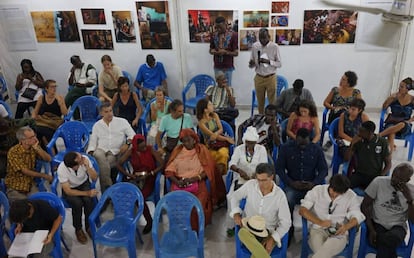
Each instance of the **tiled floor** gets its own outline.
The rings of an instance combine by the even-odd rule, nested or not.
[[[234,238],[227,238],[224,225],[226,213],[226,209],[222,208],[214,213],[213,218],[213,223],[205,228],[205,258],[226,257],[235,257],[235,247]],[[71,211],[68,208],[66,218],[63,229],[65,239],[70,248],[70,252],[64,251],[64,257],[80,258],[89,257],[93,257],[92,243],[90,239],[86,245],[82,245],[77,242],[72,225]],[[151,235],[143,235],[144,245],[140,244],[138,240],[136,243],[137,255],[140,257],[154,257],[154,253]],[[98,253],[99,257],[111,258],[114,257],[127,257],[127,253],[125,249],[121,248],[113,248],[98,246]],[[397,141],[398,148],[393,155],[393,167],[400,163],[407,161],[407,149],[403,148],[403,141]],[[301,230],[295,232],[295,237],[294,241],[288,250],[288,257],[300,257],[301,239]],[[237,124],[244,120],[249,116],[250,112],[246,110],[241,110],[240,116],[237,120]],[[378,124],[379,119],[379,113],[369,113],[370,118]],[[296,228],[300,228],[300,219],[296,212],[294,221]],[[332,157],[332,149],[325,154],[329,165]],[[105,219],[111,217],[111,211],[106,211],[103,215]],[[139,227],[141,231],[146,222],[141,219]],[[150,208],[153,212],[154,205],[150,202]],[[327,133],[324,139],[327,140]],[[375,256],[366,256],[370,258]]]

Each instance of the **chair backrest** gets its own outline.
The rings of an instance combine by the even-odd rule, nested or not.
[[[167,213],[170,230],[174,227],[178,228],[182,230],[186,230],[191,231],[191,214],[193,209],[197,210],[198,218],[198,239],[204,239],[204,225],[205,223],[204,212],[200,202],[195,195],[185,191],[176,191],[170,192],[160,199],[156,207],[154,214],[154,223],[157,224],[153,226],[152,230],[153,240],[157,237],[158,230],[158,223],[164,211]]]
[[[7,197],[4,192],[0,192],[0,208],[2,209],[1,216],[0,229],[1,229],[0,233],[3,233],[4,233],[5,229],[5,223],[9,216],[8,216],[10,205],[9,207],[9,202]],[[2,234],[0,235],[3,236]],[[1,232],[2,230],[3,232]]]
[[[338,131],[339,121],[340,118],[337,118],[333,120],[329,126],[329,138],[334,145],[336,141],[335,140],[338,135]]]
[[[204,94],[207,87],[211,85],[215,85],[215,80],[211,76],[204,74],[199,74],[201,75],[197,75],[190,80],[186,86],[183,91],[183,93],[187,93],[192,85],[194,84],[194,85],[196,89],[196,96],[199,96]]]
[[[133,90],[134,86],[134,82],[132,76],[129,72],[125,71],[122,71],[123,77],[124,77],[128,78],[129,82],[130,91],[131,90]]]
[[[277,96],[281,96],[280,95],[282,91],[282,90],[286,90],[288,87],[288,83],[285,77],[281,75],[277,75]]]
[[[76,109],[79,109],[81,121],[86,122],[96,121],[100,119],[100,115],[99,110],[101,103],[97,97],[93,96],[87,96],[87,95],[79,98],[75,101],[71,107],[66,120],[70,120],[72,117]]]
[[[385,117],[387,113],[387,109],[382,109],[380,115],[379,130],[379,132],[383,131],[385,126],[384,123],[385,125],[385,119],[386,119]]]
[[[223,120],[221,120],[221,122],[223,127],[223,131],[224,135],[225,135],[234,139],[234,133],[232,127],[231,128],[230,124]],[[229,153],[230,157],[232,156],[234,149],[234,144],[230,144],[229,147]]]
[[[108,188],[104,193],[101,198],[98,205],[102,207],[107,199],[111,199],[114,209],[114,216],[117,217],[121,216],[122,217],[136,218],[137,219],[142,215],[144,202],[144,198],[141,192],[138,187],[131,183],[121,182],[122,183],[117,183]],[[136,206],[138,206],[138,212],[136,212]]]
[[[5,101],[1,100],[1,97],[0,98],[0,105],[3,105],[8,113],[8,117],[11,118],[13,117],[12,111],[10,107]],[[0,96],[1,96],[1,92],[0,91]]]
[[[51,150],[54,144],[59,137],[63,138],[64,144],[67,151],[73,151],[84,152],[88,144],[90,135],[88,129],[82,122],[76,121],[69,121],[63,123],[56,131],[47,147],[50,154]]]

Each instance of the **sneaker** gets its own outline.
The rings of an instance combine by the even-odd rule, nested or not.
[[[227,237],[231,238],[232,237],[235,235],[235,228],[228,228],[227,231]]]
[[[324,152],[328,151],[331,147],[332,146],[332,142],[330,140],[328,141],[324,144],[322,148]]]
[[[79,229],[75,231],[76,237],[79,242],[79,243],[84,244],[88,243],[87,242],[87,238],[84,231],[81,229]]]

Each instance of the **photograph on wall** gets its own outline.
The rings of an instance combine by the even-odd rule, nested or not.
[[[239,32],[240,39],[240,43],[239,50],[242,51],[247,51],[251,50],[252,46],[255,42],[259,40],[259,29],[241,29]],[[274,41],[274,30],[270,29],[269,28],[270,40],[270,41]]]
[[[244,11],[243,14],[243,25],[245,28],[254,27],[268,27],[269,25],[269,11]]]
[[[138,18],[141,41],[142,49],[172,49],[171,34],[171,27],[168,6],[168,1],[152,1],[150,2],[136,2],[136,9]]]
[[[290,3],[287,1],[282,1],[280,2],[272,2],[272,4],[271,9],[272,13],[289,13],[289,7]]]
[[[238,30],[238,12],[226,10],[227,11],[207,10],[188,10],[188,18],[189,28],[190,42],[206,43],[210,43],[210,35],[216,31],[215,26],[215,21],[217,17],[224,17],[227,23],[228,29],[237,32]]]
[[[272,15],[271,18],[271,27],[287,27],[288,25],[288,21],[289,19],[287,15]]]
[[[136,43],[135,25],[131,17],[131,12],[129,11],[112,11],[112,16],[116,42],[120,43],[125,42],[131,42]]]
[[[80,37],[78,27],[76,20],[75,11],[52,11],[50,12],[31,12],[31,15],[36,36],[38,42],[69,42],[80,41]]]
[[[350,10],[305,10],[304,13],[303,39],[303,43],[355,43],[355,35],[357,23],[358,12]]]
[[[301,40],[302,30],[300,29],[276,29],[276,40],[275,42],[280,46],[300,45],[301,44]]]
[[[81,29],[84,46],[85,49],[96,49],[113,50],[113,40],[111,32],[111,30],[82,30]]]
[[[81,11],[84,24],[106,24],[106,21],[104,9],[83,9],[82,7]]]

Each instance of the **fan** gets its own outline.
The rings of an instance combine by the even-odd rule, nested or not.
[[[382,14],[385,21],[400,22],[407,22],[413,20],[414,16],[410,12],[411,4],[411,0],[394,0],[391,10],[389,11],[379,8],[350,4],[338,2],[334,0],[320,0],[324,3],[328,5],[338,7],[345,8],[362,12],[365,12],[373,14]]]

